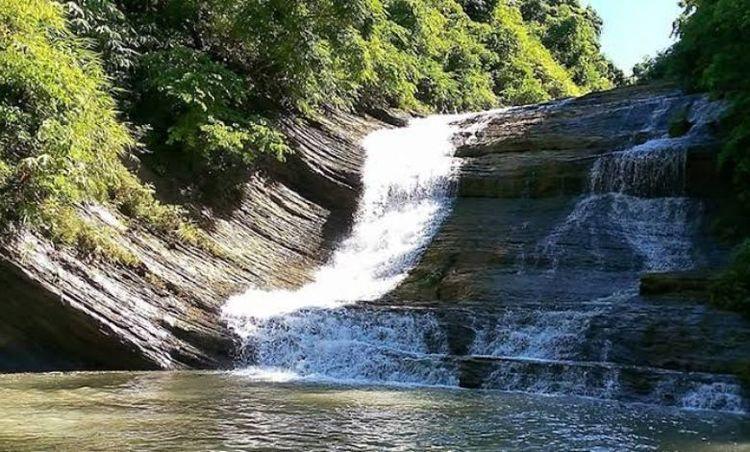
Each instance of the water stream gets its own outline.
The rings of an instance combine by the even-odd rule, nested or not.
[[[456,123],[469,115],[446,115],[415,119],[406,128],[381,130],[368,135],[362,144],[367,154],[362,175],[364,189],[351,233],[336,249],[329,263],[316,271],[312,282],[296,290],[267,291],[252,289],[227,301],[224,313],[230,324],[245,341],[246,373],[262,378],[332,378],[344,380],[358,379],[429,384],[456,384],[455,378],[429,363],[421,367],[420,360],[429,354],[446,352],[445,341],[431,316],[405,316],[393,313],[381,313],[377,315],[347,311],[345,307],[357,302],[376,300],[395,288],[407,275],[450,211],[458,166],[454,153],[453,135],[458,131]],[[423,338],[433,335],[430,345]]]
[[[452,139],[463,116],[436,116],[412,121],[407,128],[375,131],[362,142],[367,152],[363,173],[364,190],[350,235],[336,249],[329,263],[315,272],[312,282],[296,290],[263,291],[254,288],[229,300],[223,314],[244,342],[239,373],[255,381],[298,381],[481,388],[519,392],[612,399],[705,410],[742,412],[747,408],[740,384],[730,376],[653,368],[626,361],[617,363],[617,345],[607,332],[619,316],[630,315],[629,306],[638,304],[637,287],[640,272],[686,270],[697,266],[695,246],[702,204],[684,196],[687,148],[704,137],[718,110],[698,101],[691,114],[692,130],[682,137],[657,136],[649,141],[601,155],[590,167],[590,189],[529,253],[545,264],[519,269],[516,277],[541,295],[528,295],[520,303],[490,310],[481,307],[456,314],[447,309],[415,309],[364,304],[379,299],[402,283],[451,211],[459,164]],[[586,281],[564,286],[580,276],[603,278],[599,296],[585,298]],[[654,113],[653,123],[663,122],[667,107]],[[473,131],[482,129],[482,117],[475,118]],[[566,297],[577,302],[565,304],[558,301]],[[488,307],[499,301],[484,301]]]

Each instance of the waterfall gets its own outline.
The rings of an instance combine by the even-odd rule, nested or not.
[[[690,270],[700,265],[698,243],[703,209],[701,201],[686,196],[688,153],[712,142],[710,126],[721,115],[722,107],[702,99],[690,105],[689,118],[692,128],[680,138],[647,131],[652,139],[602,154],[593,162],[589,175],[588,192],[576,200],[571,209],[530,252],[539,258],[530,266],[525,263],[525,252],[517,276],[525,279],[527,285],[540,287],[540,299],[529,297],[525,303],[505,308],[472,323],[474,339],[469,351],[472,356],[481,358],[479,368],[470,371],[472,385],[487,389],[614,399],[678,406],[683,408],[744,412],[747,406],[740,383],[730,376],[628,365],[610,332],[616,332],[621,340],[634,329],[623,320],[639,309],[653,309],[651,316],[667,315],[658,312],[665,307],[652,308],[637,295],[641,272]],[[661,108],[655,108],[650,123],[662,131],[674,109],[666,99]],[[571,288],[573,303],[565,303],[554,288],[571,280],[578,281]],[[599,298],[585,298],[587,289],[597,292],[603,281],[612,294]],[[633,336],[648,346],[647,334],[638,339],[636,332]]]
[[[594,163],[589,176],[589,193],[580,199],[566,219],[540,243],[541,255],[552,264],[553,271],[566,259],[571,257],[564,254],[563,245],[582,237],[591,242],[582,250],[596,266],[610,265],[616,260],[636,271],[680,271],[694,268],[694,240],[702,209],[701,202],[685,196],[687,152],[701,143],[711,142],[711,126],[723,112],[722,105],[702,99],[691,106],[688,119],[693,126],[686,135],[678,137],[660,136],[622,150],[617,150],[599,156]],[[619,243],[629,250],[630,259],[612,259],[613,243]],[[651,119],[652,124],[666,123],[670,110],[666,107],[656,109]]]
[[[452,137],[459,130],[454,124],[466,116],[452,115],[415,119],[405,128],[376,131],[365,138],[362,144],[367,153],[362,175],[364,189],[351,233],[334,252],[329,262],[315,273],[312,282],[296,290],[267,291],[252,289],[229,300],[224,309],[224,315],[231,327],[246,341],[245,356],[251,372],[261,376],[287,374],[345,379],[374,379],[384,381],[407,381],[450,384],[453,378],[432,364],[420,365],[420,356],[445,352],[446,347],[436,332],[435,320],[428,316],[402,315],[365,316],[347,311],[344,307],[358,302],[376,300],[395,288],[408,274],[450,210],[457,169]]]
[[[596,160],[592,171],[590,183],[591,189],[594,193],[620,193],[636,196],[670,196],[682,194],[685,188],[685,175],[686,155],[685,146],[689,140],[681,139],[659,138],[625,150],[608,154]]]
[[[454,155],[453,137],[460,131],[469,143],[493,116],[492,112],[473,117],[471,127],[456,125],[468,116],[436,116],[412,121],[407,128],[376,131],[364,139],[363,191],[350,234],[336,248],[329,262],[316,271],[310,283],[296,290],[250,290],[227,301],[223,317],[243,340],[238,373],[262,381],[313,381],[446,386],[590,397],[705,409],[743,412],[745,405],[738,382],[729,376],[636,366],[623,359],[623,347],[609,334],[628,323],[628,307],[639,303],[636,286],[641,271],[691,268],[700,202],[685,197],[686,153],[705,132],[712,110],[698,101],[691,111],[693,127],[687,136],[676,138],[655,135],[652,140],[600,155],[591,167],[588,191],[541,241],[530,243],[529,254],[541,256],[537,265],[526,266],[514,275],[527,285],[526,297],[515,304],[500,298],[454,308],[449,304],[424,307],[390,306],[375,303],[404,280],[451,211],[459,164]],[[654,117],[653,124],[664,122],[664,118]]]

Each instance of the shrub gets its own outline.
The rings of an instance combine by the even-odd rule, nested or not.
[[[77,210],[83,203],[94,203],[139,206],[131,212],[134,217],[162,230],[169,230],[177,234],[186,227],[176,209],[158,204],[149,188],[143,186],[124,166],[120,158],[136,144],[126,126],[119,120],[108,82],[98,58],[87,49],[87,44],[69,33],[60,4],[42,0],[0,0],[0,145],[0,219],[5,227],[21,225],[38,229],[57,244],[74,247],[86,255],[106,258],[123,265],[136,265],[137,258],[120,246],[114,238],[115,232],[81,218]]]
[[[155,150],[165,146],[179,152],[181,158],[189,163],[195,169],[200,169],[210,174],[228,170],[238,165],[250,165],[259,154],[270,154],[281,161],[289,149],[282,134],[272,128],[270,122],[260,117],[248,117],[245,106],[248,94],[242,77],[198,51],[182,47],[172,49],[150,53],[142,59],[137,83],[141,99],[137,107],[137,118],[153,127],[153,136],[149,137],[150,147]]]
[[[68,32],[59,5],[43,0],[0,0],[0,125],[0,141],[3,145],[2,156],[6,169],[2,188],[5,219],[20,219],[38,223],[40,215],[39,206],[51,198],[68,204],[89,200],[104,200],[110,186],[124,171],[119,157],[134,143],[127,129],[117,120],[114,101],[108,93],[109,87],[96,57],[85,49],[84,44]]]

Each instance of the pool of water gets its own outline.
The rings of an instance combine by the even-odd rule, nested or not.
[[[572,398],[556,398],[506,393],[437,388],[371,387],[301,383],[274,383],[254,381],[246,375],[233,373],[163,372],[155,373],[85,373],[0,376],[0,450],[214,450],[218,451],[267,449],[296,450],[490,450],[509,449],[542,450],[750,450],[750,417],[712,412],[683,411]]]

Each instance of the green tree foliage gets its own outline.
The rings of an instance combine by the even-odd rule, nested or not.
[[[141,36],[152,35],[138,50],[144,55],[138,64],[159,64],[159,59],[148,58],[148,53],[180,47],[191,48],[217,64],[226,66],[243,79],[248,103],[240,110],[264,114],[270,109],[296,109],[309,113],[324,105],[347,108],[365,105],[377,107],[388,106],[427,111],[448,111],[484,108],[502,103],[520,103],[568,95],[608,86],[592,64],[579,68],[589,58],[597,64],[602,61],[597,42],[574,45],[578,39],[598,39],[598,31],[586,34],[587,27],[552,27],[555,36],[546,38],[536,31],[542,25],[525,21],[513,0],[479,1],[473,10],[469,2],[450,0],[304,0],[291,3],[283,0],[211,0],[200,2],[193,0],[165,0],[151,3],[120,1],[116,6]],[[76,13],[82,17],[120,16],[101,6],[105,0],[78,0],[78,10],[93,9],[91,13]],[[132,39],[112,39],[111,33],[104,36],[99,48],[129,48]],[[553,52],[540,39],[569,41]],[[117,19],[117,37],[132,35]],[[564,6],[572,11],[584,11],[575,0]],[[590,76],[583,84],[575,82],[578,73]],[[582,55],[567,58],[573,50]],[[480,9],[483,20],[474,20]],[[102,35],[86,34],[101,41]],[[168,20],[177,14],[180,20]]]
[[[574,82],[586,90],[602,90],[612,88],[614,84],[624,84],[624,74],[618,69],[601,52],[600,40],[602,28],[602,20],[592,7],[584,7],[576,0],[521,0],[520,9],[525,20],[531,24],[543,43],[560,63],[571,72]]]
[[[669,57],[670,71],[686,80],[692,88],[711,91],[717,95],[732,100],[733,106],[727,124],[730,129],[727,143],[721,156],[721,164],[732,169],[741,200],[750,210],[750,4],[742,0],[687,0],[685,13],[677,26],[680,41],[676,44]]]
[[[119,157],[133,142],[126,128],[117,121],[114,102],[107,92],[109,88],[94,55],[69,33],[59,5],[44,1],[1,0],[0,5],[0,159],[3,170],[0,204],[0,215],[6,225],[12,222],[48,225],[50,234],[58,234],[63,228],[55,228],[55,223],[68,222],[70,234],[61,234],[67,243],[80,239],[82,226],[71,224],[65,210],[75,203],[91,199],[102,200],[108,196],[110,188],[120,185],[129,175],[122,167]]]
[[[539,41],[536,37],[525,28],[522,16],[516,8],[500,4],[495,7],[494,14],[488,25],[484,36],[485,44],[491,51],[488,67],[494,82],[494,87],[504,104],[516,105],[533,103],[570,95],[578,95],[583,91],[572,80],[569,73],[557,63],[551,54]]]
[[[200,170],[210,175],[231,169],[238,165],[252,163],[259,153],[272,153],[277,159],[282,159],[288,150],[282,135],[271,127],[265,119],[249,117],[243,107],[247,95],[243,78],[199,51],[184,47],[176,47],[171,49],[149,53],[141,60],[140,71],[136,78],[136,87],[140,98],[133,116],[156,127],[149,143],[152,147],[167,146],[187,155],[178,156],[198,166],[192,170]]]
[[[91,42],[96,44],[94,49],[99,53],[106,71],[115,80],[120,81],[125,78],[130,70],[134,68],[137,55],[136,49],[148,44],[150,35],[139,33],[129,22],[128,17],[112,2],[108,0],[85,0],[78,3],[72,1],[66,2],[64,6],[68,19],[68,25],[71,31],[78,35],[82,35],[92,38]]]
[[[153,227],[196,242],[198,232],[182,223],[180,210],[157,204],[149,187],[143,186],[124,166],[121,159],[137,147],[134,136],[144,145],[146,161],[165,172],[189,169],[188,180],[225,180],[227,174],[245,173],[264,155],[281,161],[289,150],[274,118],[291,112],[314,115],[326,108],[348,109],[394,107],[422,112],[476,110],[501,105],[529,103],[576,94],[612,85],[599,53],[597,21],[592,13],[570,0],[546,10],[544,17],[525,17],[524,3],[515,0],[119,0],[0,0],[0,214],[5,224],[36,224],[60,242],[116,252],[107,239],[75,214],[76,206],[91,201],[112,203],[124,213]]]
[[[469,17],[478,22],[486,22],[492,19],[496,7],[501,0],[458,0]]]
[[[376,0],[345,2],[340,0],[297,2],[293,8],[286,2],[251,0],[240,2],[217,1],[206,7],[211,10],[205,17],[211,17],[206,25],[213,39],[221,43],[216,50],[235,65],[245,66],[244,72],[253,74],[254,87],[260,92],[303,110],[310,110],[324,103],[347,107],[362,104],[442,111],[481,109],[497,104],[506,87],[498,85],[489,72],[491,66],[498,58],[515,58],[510,52],[526,52],[515,60],[532,60],[542,77],[557,78],[558,85],[571,88],[562,94],[574,94],[577,88],[536,38],[524,33],[525,24],[514,16],[511,32],[515,47],[506,54],[498,54],[505,48],[489,49],[486,43],[493,33],[492,27],[472,20],[454,0]],[[501,5],[503,13],[517,14],[513,8]],[[556,93],[545,92],[547,98]]]
[[[193,231],[180,220],[179,211],[156,203],[149,188],[141,185],[122,163],[121,156],[135,144],[127,128],[118,120],[114,101],[109,92],[110,88],[97,57],[81,41],[69,32],[61,6],[56,3],[40,0],[0,0],[0,219],[4,227],[23,224],[39,228],[56,242],[76,246],[87,253],[104,256],[125,264],[135,264],[135,258],[115,244],[107,231],[96,228],[77,214],[76,206],[85,202],[113,203],[122,208],[129,207],[137,217],[156,227],[193,236]]]
[[[665,79],[669,70],[668,61],[669,50],[658,53],[655,57],[646,57],[639,63],[634,66],[632,72],[633,72],[632,81],[639,83],[645,83]]]
[[[152,152],[175,156],[207,176],[251,163],[261,153],[283,158],[287,150],[282,137],[274,128],[273,118],[287,109],[313,115],[322,106],[346,109],[396,107],[424,112],[478,110],[502,104],[523,104],[583,93],[587,89],[604,87],[607,83],[578,85],[571,70],[565,68],[539,38],[511,0],[482,1],[484,20],[474,20],[456,0],[302,0],[291,3],[285,0],[164,0],[157,2],[79,0],[68,7],[76,30],[99,43],[95,46],[114,62],[107,65],[108,72],[128,91],[119,99],[130,120],[151,130],[144,139]],[[561,30],[556,34],[570,40],[579,39]],[[577,71],[578,60],[566,62]]]

